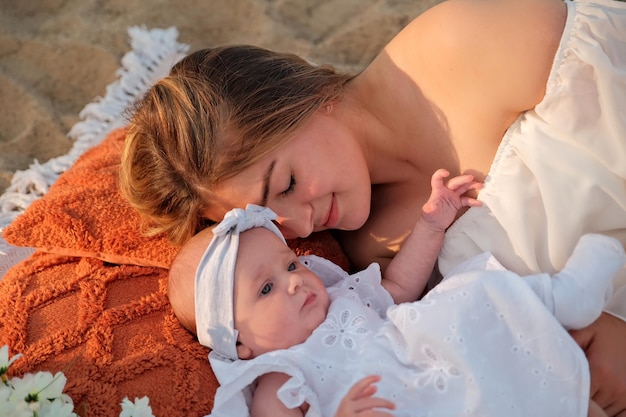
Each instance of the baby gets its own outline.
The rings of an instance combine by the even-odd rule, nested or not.
[[[413,283],[406,279],[411,268],[421,252],[406,253],[408,248],[426,247],[426,254],[436,242],[416,242],[424,228],[443,234],[445,227],[432,227],[428,220],[452,221],[449,214],[465,204],[477,204],[461,196],[472,180],[453,178],[446,187],[435,173],[431,212],[428,207],[400,252],[404,256],[396,256],[381,279],[377,263],[351,276],[330,262],[314,256],[298,258],[285,243],[269,209],[252,205],[229,212],[217,227],[199,233],[181,251],[170,272],[169,294],[172,305],[181,322],[197,335],[202,344],[212,349],[209,359],[220,384],[211,415],[220,416],[268,415],[351,416],[368,409],[381,416],[420,416],[481,415],[494,416],[604,416],[604,412],[589,400],[589,369],[583,353],[564,328],[585,327],[598,317],[610,292],[612,277],[624,264],[624,249],[616,240],[600,235],[583,235],[564,269],[552,277],[542,274],[522,278],[503,269],[489,253],[470,260],[451,273],[419,302],[405,302],[410,297],[416,298],[425,284],[422,276]]]

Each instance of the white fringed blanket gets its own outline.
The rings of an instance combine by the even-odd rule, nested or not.
[[[175,28],[149,30],[144,27],[130,27],[129,31],[131,50],[122,57],[121,67],[117,72],[118,79],[107,87],[105,96],[97,99],[84,107],[80,114],[81,121],[74,125],[67,135],[75,142],[67,154],[54,158],[43,164],[36,161],[26,170],[15,172],[11,184],[0,198],[0,233],[8,225],[34,201],[42,197],[56,180],[60,174],[67,170],[85,150],[99,143],[113,130],[125,125],[124,111],[131,103],[144,94],[151,85],[167,74],[172,66],[186,54],[189,46],[177,42],[178,32]],[[0,236],[0,280],[9,268],[29,255],[34,249],[11,246]]]

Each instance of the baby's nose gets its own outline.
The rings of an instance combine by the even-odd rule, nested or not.
[[[295,274],[293,274],[290,278],[289,283],[288,292],[293,295],[294,294],[300,289],[301,289],[304,283],[303,278]]]

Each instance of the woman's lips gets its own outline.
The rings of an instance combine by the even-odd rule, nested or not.
[[[335,196],[333,193],[331,200],[331,202],[326,221],[325,220],[324,227],[330,229],[334,228],[337,224],[339,218],[338,207]]]

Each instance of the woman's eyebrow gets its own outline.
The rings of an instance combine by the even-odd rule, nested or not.
[[[272,173],[276,163],[276,160],[272,160],[263,178],[263,187],[261,203],[258,205],[262,206],[266,206],[268,198],[269,192],[269,186]]]

